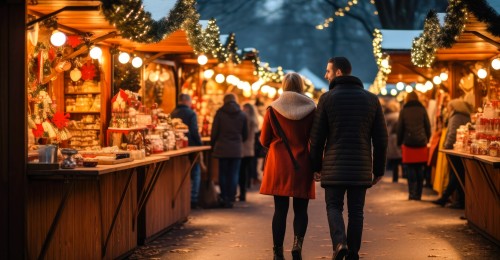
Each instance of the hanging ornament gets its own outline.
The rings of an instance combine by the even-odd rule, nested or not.
[[[32,129],[33,135],[38,138],[38,137],[42,137],[44,133],[44,129],[42,125],[43,124],[36,124],[36,128]]]
[[[28,30],[28,39],[32,46],[36,46],[38,42],[39,27],[39,23],[35,23],[33,26],[33,28]]]
[[[81,44],[82,43],[81,39],[79,35],[69,35],[71,36],[67,36],[67,44],[71,46],[73,48],[74,48]]]
[[[67,124],[69,121],[70,116],[68,112],[65,116],[62,112],[56,112],[53,116],[51,120],[54,125],[60,130],[67,126]]]
[[[81,69],[82,73],[82,79],[85,80],[93,80],[96,75],[96,69],[94,65],[89,60],[87,63],[83,65]]]
[[[82,73],[78,68],[74,68],[70,73],[70,78],[75,82],[76,82],[81,79],[82,75]]]

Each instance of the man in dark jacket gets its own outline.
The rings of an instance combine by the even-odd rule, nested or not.
[[[321,185],[325,190],[325,196],[330,232],[334,250],[334,259],[342,259],[346,254],[348,259],[358,259],[363,226],[363,211],[365,199],[366,189],[377,183],[384,176],[388,135],[382,108],[376,95],[364,90],[362,82],[357,78],[351,75],[351,64],[345,57],[334,57],[328,61],[326,77],[330,82],[330,90],[320,97],[311,133],[311,155],[313,171],[321,173]],[[347,191],[347,200],[349,221],[346,236],[343,214],[344,195]]]
[[[175,110],[171,114],[171,118],[180,118],[184,124],[187,124],[189,132],[187,133],[188,141],[188,146],[201,146],[202,142],[200,136],[198,127],[197,116],[195,112],[191,109],[192,103],[191,97],[186,94],[180,94],[178,97],[178,104]],[[200,164],[196,163],[193,167],[191,173],[191,208],[198,208],[198,203],[199,190],[201,179],[201,173]]]
[[[224,95],[224,105],[217,111],[212,125],[211,138],[211,143],[213,151],[212,156],[219,159],[219,183],[224,207],[228,208],[232,208],[235,200],[237,186],[239,182],[239,172],[241,160],[243,156],[243,143],[247,138],[248,133],[247,120],[246,116],[236,101],[236,96],[231,93]]]

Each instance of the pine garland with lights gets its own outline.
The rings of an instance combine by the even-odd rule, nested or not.
[[[462,0],[450,0],[448,5],[447,12],[444,23],[444,25],[441,29],[441,32],[439,36],[438,46],[444,48],[451,48],[460,34],[464,31],[467,18],[467,10],[465,4]]]
[[[418,37],[415,38],[412,43],[411,60],[413,64],[419,67],[430,67],[433,62],[435,58],[435,53],[438,46],[439,38],[441,29],[437,15],[437,13],[432,9],[428,14],[425,20],[423,33]]]
[[[102,7],[103,14],[110,24],[114,26],[119,30],[122,37],[129,39],[135,42],[146,43],[153,43],[161,41],[167,36],[180,28],[186,19],[189,19],[197,14],[195,7],[195,0],[178,0],[168,15],[168,16],[156,21],[151,16],[150,12],[145,11],[142,0],[118,0],[114,1],[105,1]]]
[[[238,49],[235,38],[235,33],[230,33],[227,40],[226,41],[225,45],[221,48],[217,55],[220,61],[225,63],[230,61],[235,64],[239,64],[241,63],[241,59],[238,54]]]
[[[383,39],[382,33],[379,29],[375,29],[373,34],[374,38],[372,43],[373,47],[373,53],[379,70],[374,81],[373,88],[370,90],[375,93],[379,93],[382,88],[385,88],[388,76],[391,72],[392,68],[389,62],[390,57],[388,54],[382,53],[382,47],[381,47]]]
[[[222,46],[220,42],[220,31],[218,27],[214,18],[210,19],[208,22],[207,28],[204,31],[199,23],[199,14],[196,14],[196,17],[189,19],[184,23],[183,28],[186,30],[189,44],[193,47],[195,54],[211,54],[213,57],[218,58],[218,53]]]
[[[487,24],[487,31],[491,33],[491,34],[495,36],[500,37],[500,15],[484,0],[463,0],[466,5],[468,10],[473,13],[478,20]]]

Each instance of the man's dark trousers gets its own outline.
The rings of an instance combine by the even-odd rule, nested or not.
[[[327,207],[327,212],[331,238],[335,251],[335,249],[339,243],[347,243],[349,254],[346,259],[360,259],[358,254],[361,244],[364,215],[363,211],[365,202],[366,191],[367,187],[363,186],[330,186],[325,188],[325,199]],[[347,191],[348,224],[347,233],[346,236],[343,214],[344,196]]]

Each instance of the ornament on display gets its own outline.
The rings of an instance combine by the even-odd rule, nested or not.
[[[71,36],[67,36],[67,44],[73,48],[75,48],[82,43],[81,37],[78,35],[69,35]]]
[[[89,60],[81,67],[81,78],[84,80],[93,80],[96,75],[96,69],[93,63]]]
[[[70,78],[75,82],[79,81],[82,77],[82,73],[78,68],[74,68],[70,73]]]

